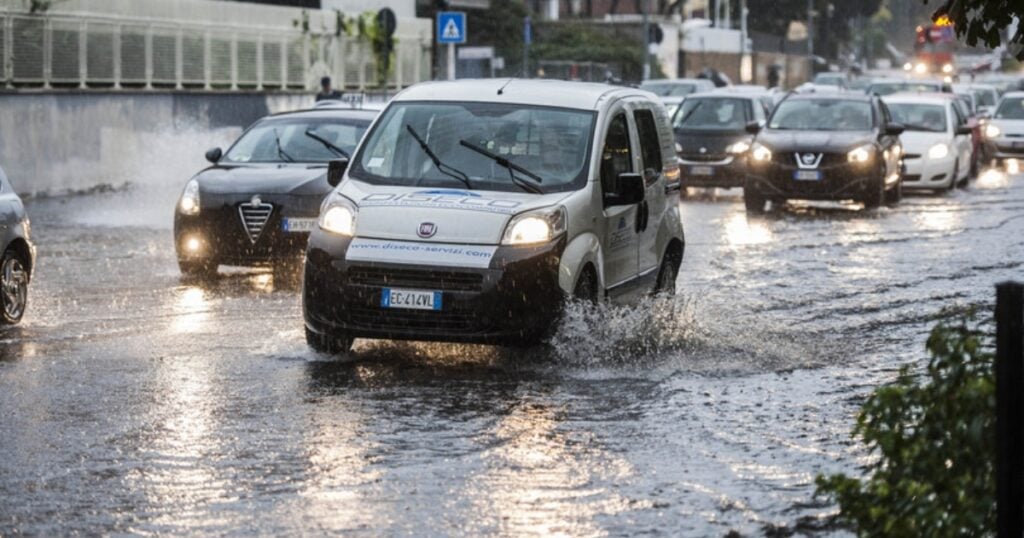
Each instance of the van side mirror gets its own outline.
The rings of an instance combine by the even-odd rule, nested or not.
[[[349,160],[345,158],[338,159],[329,161],[327,173],[327,182],[331,187],[335,187],[340,183],[349,163]]]
[[[750,121],[745,126],[745,130],[748,134],[755,135],[759,133],[762,127],[759,121]]]
[[[221,148],[215,147],[205,152],[205,158],[211,163],[216,164],[223,155]]]
[[[610,207],[632,205],[638,204],[644,201],[646,188],[643,177],[637,173],[622,173],[617,176],[616,187],[613,192],[606,192],[604,196],[605,206]]]
[[[889,123],[885,125],[884,134],[891,136],[897,136],[903,133],[905,129],[904,125],[897,123]]]
[[[956,127],[955,132],[956,135],[971,135],[973,131],[969,125],[960,125]]]

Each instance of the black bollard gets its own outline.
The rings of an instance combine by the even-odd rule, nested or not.
[[[997,486],[997,535],[1001,538],[1021,538],[1024,533],[1024,422],[1024,338],[1024,285],[1013,282],[997,284],[996,319],[996,362],[995,366],[997,406],[997,460],[996,464]]]

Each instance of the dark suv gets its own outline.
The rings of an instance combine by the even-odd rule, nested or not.
[[[758,133],[750,150],[749,169],[744,195],[747,211],[762,212],[768,199],[777,204],[790,199],[821,200],[854,200],[863,202],[866,208],[875,208],[887,202],[898,203],[902,193],[901,160],[902,147],[898,138],[904,127],[892,121],[890,113],[878,97],[849,93],[792,95],[781,102],[773,112],[765,129]]]

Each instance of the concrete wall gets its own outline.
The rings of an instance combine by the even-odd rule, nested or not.
[[[40,92],[36,93],[0,93],[0,162],[18,192],[31,195],[64,193],[106,185],[118,187],[128,184],[146,184],[170,182],[179,188],[189,176],[206,164],[202,153],[209,147],[229,145],[244,128],[266,114],[310,106],[314,98],[307,94],[111,92]]]

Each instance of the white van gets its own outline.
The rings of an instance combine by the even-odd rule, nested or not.
[[[566,299],[630,301],[655,292],[673,293],[685,246],[677,201],[679,176],[672,131],[664,108],[653,94],[637,89],[574,82],[494,79],[425,83],[411,87],[394,98],[370,128],[351,159],[331,162],[327,180],[338,187],[323,202],[318,228],[311,234],[305,264],[303,303],[307,340],[316,351],[346,352],[355,337],[526,345],[539,342],[552,331]]]

